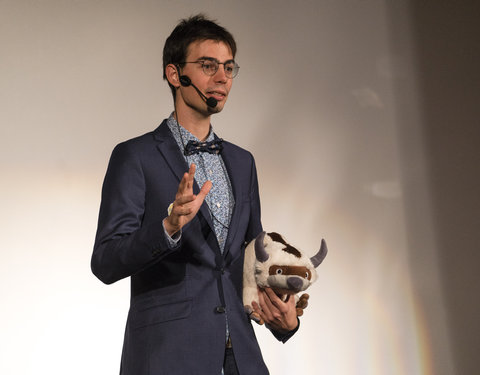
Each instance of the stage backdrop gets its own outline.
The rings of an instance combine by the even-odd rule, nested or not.
[[[331,252],[318,270],[318,281],[310,290],[311,302],[301,320],[301,330],[285,345],[277,342],[263,327],[255,328],[271,374],[386,375],[433,375],[472,374],[480,371],[474,352],[478,346],[478,279],[475,268],[478,263],[478,141],[477,92],[472,89],[480,80],[473,62],[478,55],[474,40],[474,8],[390,0],[246,1],[64,0],[1,0],[0,5],[0,228],[0,276],[1,310],[0,374],[118,374],[129,295],[128,279],[106,287],[92,275],[89,264],[96,227],[102,182],[111,150],[119,142],[154,129],[172,110],[172,99],[166,83],[162,81],[162,50],[164,41],[179,19],[202,11],[231,30],[238,42],[237,60],[241,68],[224,111],[212,119],[216,134],[254,152],[258,168],[264,228],[284,234],[289,240],[312,255],[325,237]]]

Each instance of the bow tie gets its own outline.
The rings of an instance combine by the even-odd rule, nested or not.
[[[185,147],[184,151],[184,155],[188,156],[190,155],[197,154],[201,152],[207,152],[211,154],[218,154],[222,151],[223,147],[222,143],[224,139],[218,138],[208,142],[201,142],[190,140]]]

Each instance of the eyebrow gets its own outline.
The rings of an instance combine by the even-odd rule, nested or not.
[[[222,63],[217,59],[212,57],[207,56],[203,56],[199,58],[198,57],[197,61],[207,60],[208,61],[214,61],[218,63]],[[234,59],[231,59],[227,60],[223,63],[221,64],[231,63],[235,63],[235,61]]]

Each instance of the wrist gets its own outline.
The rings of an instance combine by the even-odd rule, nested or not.
[[[163,220],[163,225],[167,234],[171,237],[181,229],[181,227],[173,225],[169,220],[170,216]]]
[[[294,321],[289,325],[288,330],[289,332],[293,331],[297,329],[299,325],[299,320],[297,316],[296,316]]]

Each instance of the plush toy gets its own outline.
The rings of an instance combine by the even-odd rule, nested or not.
[[[264,324],[263,319],[253,310],[252,301],[258,302],[258,293],[257,286],[261,288],[269,287],[284,301],[291,295],[295,295],[297,316],[301,316],[308,303],[308,293],[298,297],[297,293],[306,290],[317,278],[316,270],[327,254],[326,242],[322,240],[320,250],[310,259],[297,249],[286,242],[282,236],[274,232],[270,233],[262,232],[246,246],[243,279],[243,302],[246,313],[259,324]]]

